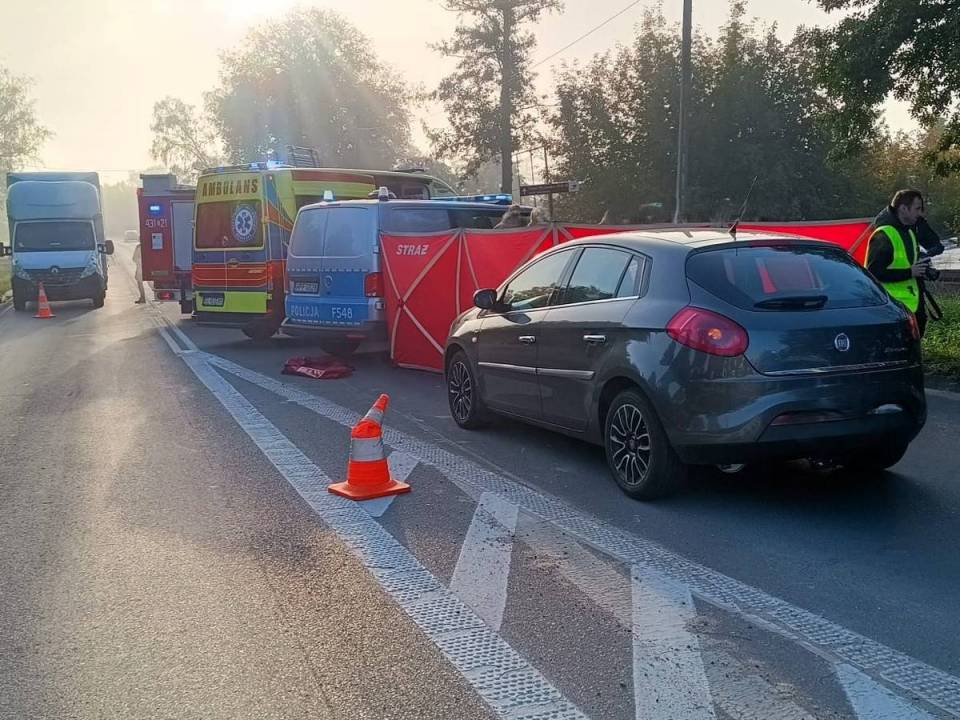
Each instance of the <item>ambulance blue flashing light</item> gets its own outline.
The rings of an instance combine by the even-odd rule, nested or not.
[[[382,186],[378,188],[377,197],[379,201],[388,201],[390,198],[390,194],[389,190],[386,186]]]

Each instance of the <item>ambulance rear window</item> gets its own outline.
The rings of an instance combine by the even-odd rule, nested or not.
[[[263,246],[263,233],[260,201],[247,200],[236,202],[219,202],[198,204],[195,239],[197,249],[223,249],[244,248],[255,249]]]

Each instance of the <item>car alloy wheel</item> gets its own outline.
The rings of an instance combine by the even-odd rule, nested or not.
[[[624,404],[619,407],[611,423],[609,440],[611,447],[613,466],[620,475],[625,485],[634,487],[642,485],[647,478],[650,468],[652,448],[650,432],[641,410],[634,405]]]
[[[470,420],[473,403],[473,385],[468,368],[463,360],[457,360],[451,365],[448,375],[449,404],[455,420],[462,425]]]

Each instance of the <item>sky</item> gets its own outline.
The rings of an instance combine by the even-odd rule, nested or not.
[[[217,82],[218,53],[241,42],[247,27],[299,4],[320,7],[341,13],[367,36],[380,59],[411,82],[431,90],[452,66],[428,46],[451,34],[457,16],[444,10],[440,0],[209,0],[0,0],[0,63],[19,75],[32,77],[38,117],[54,134],[41,151],[42,164],[49,169],[95,169],[117,178],[154,164],[149,154],[151,135],[149,128],[153,102],[169,94],[196,105]],[[628,0],[566,0],[565,12],[546,17],[538,23],[535,61],[549,56],[632,3]],[[539,68],[538,89],[549,91],[553,68],[563,61],[583,60],[630,39],[644,9],[658,3],[645,0]],[[788,39],[799,25],[828,24],[835,20],[806,0],[751,0],[747,14],[765,23],[776,23],[780,34]],[[694,0],[694,25],[713,33],[727,18],[728,0]],[[887,105],[887,120],[893,128],[913,127],[905,106],[892,102]],[[435,127],[444,121],[435,109],[422,111],[415,124],[414,140],[425,149],[420,119]],[[668,20],[679,21],[682,0],[662,2]]]

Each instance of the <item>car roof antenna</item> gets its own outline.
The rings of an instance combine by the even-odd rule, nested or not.
[[[756,175],[753,180],[737,217],[731,226],[728,231],[732,238],[736,240],[736,235],[739,224],[745,213],[748,203],[760,175]]]

